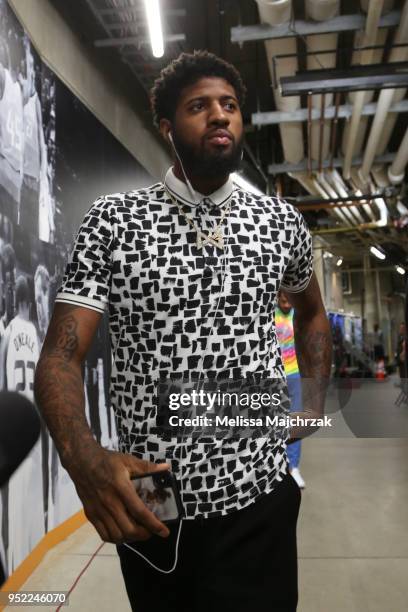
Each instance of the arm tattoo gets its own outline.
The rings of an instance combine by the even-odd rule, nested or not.
[[[68,315],[58,322],[58,326],[56,332],[56,343],[54,347],[49,353],[49,357],[61,357],[64,361],[69,362],[74,354],[78,347],[77,326],[77,321],[72,315]]]
[[[295,333],[296,341],[296,352],[300,370],[302,375],[310,378],[323,376],[327,377],[330,375],[331,359],[331,335],[326,332],[318,331],[305,332],[297,328]]]
[[[72,310],[68,310],[67,314],[59,318],[49,330],[48,336],[36,368],[35,381],[35,398],[56,445],[63,465],[69,470],[82,460],[92,461],[97,445],[86,419],[85,410],[84,384],[81,364],[76,354],[79,346],[78,329],[78,322]]]
[[[328,322],[325,317],[316,322],[305,321],[295,316],[295,337],[296,355],[298,362],[300,373],[303,378],[302,391],[304,408],[302,408],[306,412],[312,411],[319,416],[323,413],[326,393],[330,377],[331,367],[331,359],[332,341],[331,334]]]

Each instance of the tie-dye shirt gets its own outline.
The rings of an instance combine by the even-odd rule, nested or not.
[[[275,317],[276,331],[281,350],[282,358],[284,365],[286,376],[290,376],[295,374],[299,374],[299,370],[296,356],[293,323],[293,317],[294,311],[292,308],[288,314],[283,313],[278,306],[276,309]]]

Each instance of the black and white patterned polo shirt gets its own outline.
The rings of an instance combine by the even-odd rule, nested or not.
[[[186,185],[175,177],[171,168],[163,182],[141,190],[103,196],[96,200],[86,215],[77,235],[57,301],[109,312],[113,364],[110,384],[112,405],[116,416],[120,450],[156,462],[166,460],[181,480],[182,500],[187,518],[216,516],[245,507],[273,489],[287,471],[285,439],[270,438],[213,439],[211,443],[191,440],[183,449],[186,455],[181,456],[181,446],[154,434],[156,413],[154,398],[159,377],[179,375],[188,378],[195,370],[207,375],[214,371],[232,379],[262,372],[271,378],[284,378],[284,371],[275,331],[274,315],[277,292],[280,287],[294,293],[306,289],[312,274],[312,255],[311,236],[300,213],[291,205],[280,199],[254,195],[239,188],[231,180],[208,197],[198,193],[195,203]],[[226,206],[231,210],[223,221],[224,251],[209,243],[197,249],[195,230],[180,211],[174,199],[183,204],[183,211],[207,234],[215,229]]]

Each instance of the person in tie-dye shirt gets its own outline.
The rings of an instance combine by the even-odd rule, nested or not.
[[[294,310],[289,301],[286,292],[280,291],[278,295],[278,303],[275,314],[275,324],[283,362],[287,379],[289,393],[291,401],[291,409],[293,412],[302,411],[302,395],[300,374],[296,355],[293,322]],[[287,445],[287,453],[289,461],[290,471],[300,488],[305,488],[305,483],[300,473],[299,468],[301,449],[301,441],[299,440]]]

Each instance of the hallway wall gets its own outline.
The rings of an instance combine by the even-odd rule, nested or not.
[[[159,179],[170,164],[170,159],[157,136],[146,127],[146,122],[150,120],[150,116],[142,117],[124,93],[120,93],[116,77],[108,71],[98,51],[90,46],[85,45],[59,14],[50,0],[36,0],[34,11],[32,2],[25,0],[9,0],[9,4],[28,33],[33,44],[42,59],[52,70],[83,103],[155,179]]]

